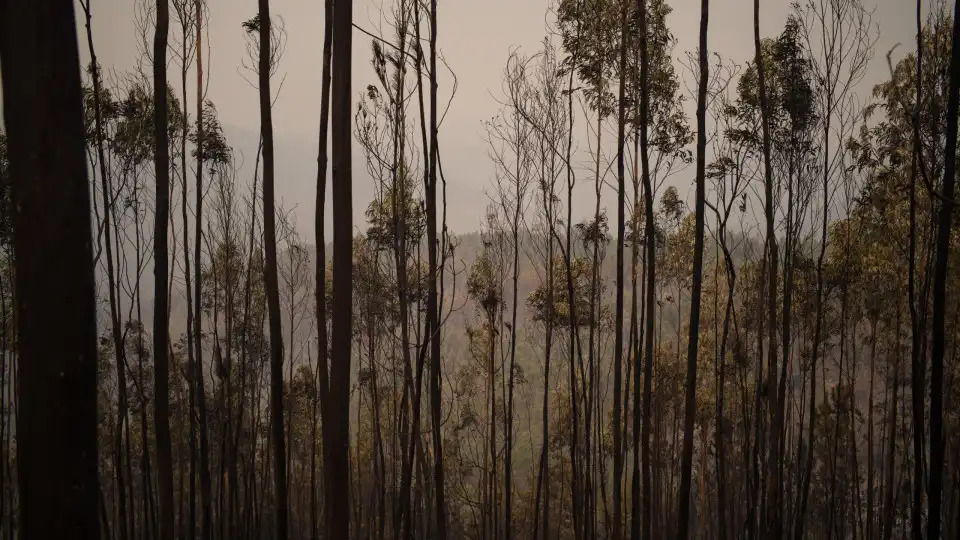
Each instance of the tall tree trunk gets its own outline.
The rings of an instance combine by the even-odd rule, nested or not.
[[[689,535],[690,513],[690,494],[692,470],[693,435],[696,412],[696,386],[703,265],[704,237],[706,137],[706,115],[708,76],[708,52],[707,47],[709,12],[709,0],[702,0],[700,30],[699,63],[700,68],[697,111],[697,154],[694,253],[687,362],[685,415],[680,487],[678,540],[686,540]]]
[[[647,1],[636,0],[640,19],[640,53],[641,57],[640,78],[640,152],[642,180],[644,185],[645,227],[644,239],[646,250],[644,271],[646,275],[645,293],[646,305],[644,337],[642,415],[642,423],[639,435],[634,425],[633,438],[634,450],[632,487],[631,540],[651,540],[652,500],[650,441],[651,431],[651,417],[656,295],[656,255],[653,201],[654,194],[650,173],[648,147],[649,92],[649,46]],[[641,416],[640,397],[640,370],[638,365],[634,370],[634,395],[633,410],[635,422]],[[642,470],[642,495],[640,488]],[[638,447],[640,455],[638,460]]]
[[[195,354],[194,370],[192,374],[197,399],[200,440],[200,469],[199,473],[201,493],[201,540],[210,540],[212,532],[212,495],[209,458],[209,448],[203,356],[202,321],[203,315],[202,278],[202,256],[203,220],[202,206],[204,190],[203,179],[204,155],[202,151],[204,142],[203,101],[202,0],[195,0],[197,71],[197,96],[196,101],[197,145],[195,226],[194,281],[196,287],[193,314]]]
[[[617,207],[616,290],[614,364],[613,443],[613,540],[622,540],[622,523],[621,481],[623,466],[623,455],[621,451],[623,431],[622,427],[621,394],[622,389],[624,302],[623,294],[624,282],[625,201],[625,150],[626,136],[625,132],[626,98],[626,68],[628,33],[628,0],[621,0],[621,33],[619,69],[618,137],[617,172],[618,176]]]
[[[168,249],[167,232],[169,216],[169,151],[167,123],[167,84],[166,61],[169,18],[167,0],[158,0],[156,29],[154,41],[154,122],[156,179],[154,253],[155,293],[153,331],[155,391],[154,401],[155,430],[160,518],[160,540],[172,540],[174,531],[172,453],[169,420],[169,372],[168,353],[169,339],[167,282],[168,266]]]
[[[328,470],[329,493],[336,496],[326,504],[327,534],[329,538],[349,540],[350,534],[348,519],[350,504],[349,481],[349,420],[352,308],[352,240],[353,230],[351,136],[352,0],[334,0],[332,59],[332,153],[333,251],[333,285],[332,340],[329,401],[328,408],[331,426],[328,439],[323,442],[330,445]]]
[[[317,189],[315,217],[316,259],[315,289],[316,317],[318,332],[318,349],[317,368],[319,404],[322,421],[322,434],[325,442],[328,438],[328,423],[329,383],[326,291],[326,259],[325,214],[328,159],[327,149],[330,107],[330,93],[333,26],[333,0],[324,0],[324,36],[321,81],[321,105],[319,135]],[[314,480],[316,451],[311,454],[311,540],[318,540],[316,490]],[[322,444],[324,478],[327,478],[327,469],[329,444]],[[331,494],[328,490],[331,485],[329,481],[324,481],[324,502],[331,500]],[[314,411],[314,431],[313,438],[316,439],[316,411]]]
[[[728,494],[726,482],[726,438],[724,432],[724,420],[726,365],[727,347],[731,320],[733,316],[736,279],[736,267],[726,242],[727,220],[726,216],[720,224],[719,239],[720,246],[723,252],[727,283],[727,296],[723,324],[722,335],[719,347],[717,386],[717,411],[715,441],[717,462],[718,536],[719,540],[725,540],[727,536],[727,514],[728,502],[726,498]],[[735,351],[739,344],[739,334],[735,338]],[[742,449],[747,450],[747,444]],[[737,509],[737,504],[732,506]]]
[[[921,350],[923,318],[918,312],[916,275],[917,227],[917,202],[916,198],[918,171],[923,159],[919,121],[913,121],[913,151],[910,184],[910,202],[909,219],[910,225],[908,283],[908,299],[911,324],[911,390],[913,433],[913,478],[911,508],[911,532],[912,540],[923,540],[922,508],[923,478],[924,393],[926,366]],[[916,89],[916,106],[919,111],[923,101],[923,83],[922,72],[924,47],[921,17],[921,0],[917,0],[916,19],[917,30],[916,73],[915,79]]]
[[[506,406],[505,447],[504,468],[505,518],[504,528],[506,540],[512,540],[512,478],[514,407],[514,392],[516,360],[517,323],[519,292],[520,266],[520,233],[522,194],[521,175],[523,174],[521,161],[524,150],[521,138],[522,120],[518,114],[514,113],[517,130],[516,163],[515,178],[515,193],[516,199],[511,223],[513,260],[512,277],[512,297],[510,331],[510,357],[508,377],[508,394]]]
[[[78,47],[73,4],[67,1],[23,2],[0,1],[0,65],[2,70],[4,115],[9,149],[14,233],[19,379],[17,436],[20,519],[18,525],[20,538],[100,539],[97,434],[97,341],[94,269],[92,248],[90,193],[84,149],[83,100],[81,90]],[[56,329],[56,339],[51,339],[51,329]]]
[[[437,540],[446,540],[447,533],[443,455],[441,425],[442,380],[439,317],[439,309],[437,301],[437,282],[439,269],[437,259],[437,213],[436,194],[438,162],[437,59],[437,0],[430,0],[430,123],[429,188],[427,192],[427,221],[429,272],[428,282],[427,325],[432,335],[428,335],[431,347],[431,407],[433,430],[433,448],[437,530]]]
[[[957,151],[958,111],[960,107],[960,3],[954,9],[949,89],[944,173],[942,185],[942,197],[937,226],[936,249],[936,262],[933,287],[933,314],[931,370],[930,425],[930,459],[929,508],[927,520],[927,533],[929,540],[939,540],[942,516],[941,512],[945,456],[945,443],[943,431],[943,385],[945,350],[948,259],[950,248]]]
[[[269,5],[269,0],[259,0],[259,79],[261,134],[263,141],[263,197],[265,262],[264,269],[264,283],[267,302],[270,340],[270,391],[271,433],[275,457],[274,470],[275,539],[282,540],[288,539],[288,500],[283,413],[283,344],[279,294],[276,225],[276,212],[274,190],[274,150],[270,82],[272,62],[271,23]],[[345,519],[346,514],[342,514],[340,519]]]
[[[768,399],[774,389],[776,366],[776,327],[778,250],[774,227],[775,219],[775,211],[773,197],[773,172],[771,160],[771,143],[769,125],[769,110],[764,61],[761,44],[760,31],[760,0],[754,0],[754,31],[755,63],[758,79],[758,89],[761,115],[762,138],[764,169],[764,203],[766,222],[766,235],[765,239],[767,263],[766,267],[767,287],[767,350],[768,378],[766,385]],[[766,517],[764,509],[774,502],[777,483],[776,476],[778,468],[777,461],[773,456],[773,449],[778,447],[777,439],[779,430],[774,418],[775,411],[771,410],[771,426],[768,434],[767,449],[768,455],[766,464],[768,471],[766,477],[767,493],[762,494],[761,519],[769,534],[774,535],[777,528],[775,524],[778,519],[774,512]],[[761,414],[759,408],[756,414]]]
[[[196,405],[196,369],[195,341],[201,339],[194,331],[194,316],[193,289],[191,273],[189,237],[187,170],[187,135],[189,128],[188,114],[182,114],[181,155],[181,195],[182,199],[181,210],[184,250],[183,254],[185,289],[187,303],[186,310],[187,365],[186,376],[188,391],[188,408],[186,414],[188,418],[189,486],[188,491],[186,536],[188,540],[194,540],[196,536],[196,465],[197,452],[196,419],[194,412]],[[187,78],[188,66],[187,35],[191,29],[187,20],[181,20],[183,37],[181,79],[182,111],[187,109]],[[186,5],[181,16],[185,19]],[[184,516],[180,516],[182,530]],[[185,488],[181,485],[181,492]]]
[[[886,467],[884,479],[884,497],[881,536],[881,540],[891,540],[895,510],[894,494],[897,490],[895,485],[896,463],[897,407],[901,356],[899,344],[901,333],[901,308],[898,300],[896,316],[896,324],[895,335],[897,346],[893,368],[892,393],[892,399],[890,403],[887,423],[888,429],[886,440]]]
[[[112,212],[112,206],[104,144],[102,104],[102,90],[99,65],[95,51],[93,39],[91,6],[89,2],[80,2],[85,16],[85,25],[88,49],[91,57],[91,72],[94,94],[94,117],[96,134],[97,156],[100,177],[101,195],[104,202],[104,237],[107,265],[107,272],[111,329],[111,335],[113,339],[118,390],[117,424],[114,438],[116,479],[121,495],[117,497],[118,513],[117,517],[119,540],[126,540],[127,536],[126,520],[127,520],[125,492],[125,482],[123,472],[121,451],[123,428],[127,413],[127,392],[125,362],[125,352],[121,329],[120,314],[116,296],[116,276],[114,265],[113,243],[109,218]]]

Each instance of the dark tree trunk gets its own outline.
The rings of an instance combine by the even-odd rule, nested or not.
[[[171,438],[169,422],[169,365],[168,360],[169,344],[167,280],[168,272],[169,170],[169,151],[167,123],[167,84],[166,59],[169,17],[167,0],[158,0],[156,29],[154,41],[154,119],[156,186],[154,253],[155,295],[153,340],[155,371],[154,419],[156,424],[155,430],[160,518],[160,540],[172,540],[174,532],[173,485]]]
[[[203,315],[202,302],[202,257],[203,219],[202,206],[204,190],[203,185],[203,176],[204,156],[202,151],[204,138],[203,112],[203,97],[202,0],[195,0],[196,25],[197,37],[196,45],[197,59],[197,100],[196,107],[197,139],[196,202],[194,272],[195,293],[193,314],[195,357],[192,375],[198,409],[200,452],[199,458],[200,464],[199,472],[201,497],[201,540],[210,540],[212,531],[212,503],[206,399],[204,379],[202,324]]]
[[[774,390],[776,367],[776,328],[778,247],[774,229],[773,174],[771,159],[771,143],[769,125],[769,109],[764,62],[761,45],[760,30],[760,0],[754,0],[754,29],[755,65],[757,72],[761,118],[764,176],[764,204],[766,223],[766,236],[765,240],[767,264],[766,270],[767,286],[767,325],[769,334],[767,338],[767,349],[768,379],[765,383],[769,398]],[[761,519],[770,534],[774,534],[778,518],[775,511],[768,508],[774,502],[777,483],[776,475],[779,468],[776,459],[769,457],[766,464],[768,471],[765,481],[767,488],[761,495]],[[778,448],[777,438],[779,430],[771,415],[771,425],[768,435],[767,448],[771,457],[774,448]],[[758,419],[761,413],[759,408],[756,412]],[[765,509],[772,514],[765,516]]]
[[[349,540],[350,534],[348,517],[350,508],[349,477],[349,420],[352,308],[352,216],[351,124],[352,24],[352,0],[334,0],[332,59],[333,63],[331,94],[332,98],[331,134],[332,140],[333,265],[332,340],[329,401],[327,409],[330,422],[328,437],[323,443],[330,446],[327,478],[330,485],[327,492],[334,497],[326,505],[327,534],[329,538]]]
[[[649,91],[649,61],[648,16],[646,0],[637,0],[640,22],[640,53],[641,57],[640,76],[640,153],[642,178],[644,186],[645,228],[644,239],[646,251],[645,259],[645,294],[646,305],[644,337],[642,415],[642,423],[639,435],[635,424],[633,433],[634,453],[634,466],[632,484],[631,540],[651,540],[652,499],[650,443],[655,320],[656,294],[656,254],[653,200],[654,195],[650,172],[648,147]],[[638,365],[634,371],[634,398],[633,409],[635,422],[641,416],[640,395],[641,372]],[[640,488],[642,470],[642,495]]]
[[[913,151],[911,173],[909,219],[910,223],[908,283],[908,300],[911,323],[911,392],[913,431],[913,478],[911,508],[911,540],[923,540],[922,507],[924,454],[923,456],[924,393],[926,366],[925,360],[921,352],[921,343],[923,331],[923,319],[918,312],[916,275],[917,237],[917,172],[923,161],[919,121],[913,121]],[[916,22],[917,26],[916,78],[916,102],[918,110],[923,101],[923,83],[922,72],[924,45],[921,18],[921,0],[917,0]]]
[[[621,394],[622,390],[624,302],[623,294],[624,278],[625,204],[625,148],[626,82],[627,78],[626,69],[628,33],[628,1],[621,0],[621,35],[619,69],[620,73],[618,110],[617,165],[618,182],[617,199],[616,290],[614,362],[613,445],[613,540],[622,540],[622,522],[621,480],[623,468],[623,455],[621,451],[623,431],[622,427]]]
[[[942,188],[942,197],[937,226],[936,247],[936,262],[933,286],[933,301],[930,416],[930,455],[929,508],[927,522],[927,533],[929,540],[939,540],[942,516],[941,512],[945,456],[945,443],[943,431],[943,384],[945,351],[948,262],[950,247],[957,149],[958,113],[960,106],[960,28],[960,4],[956,4],[953,20],[952,51],[951,55],[945,156],[945,165]]]
[[[699,64],[700,68],[697,113],[697,152],[696,175],[695,238],[687,362],[685,414],[680,487],[678,540],[686,540],[689,535],[690,513],[690,494],[692,471],[693,434],[696,411],[696,382],[702,283],[703,279],[703,251],[704,237],[706,137],[706,118],[708,71],[708,59],[707,41],[709,13],[709,0],[702,0],[700,29]]]
[[[438,152],[437,70],[437,0],[430,0],[430,121],[429,182],[427,192],[427,215],[428,253],[429,263],[428,276],[427,326],[431,334],[425,338],[430,340],[431,372],[431,409],[433,429],[433,448],[437,530],[437,540],[446,540],[447,532],[445,498],[445,490],[441,422],[441,404],[442,400],[439,313],[437,298],[437,281],[439,271],[437,257],[437,188]]]
[[[20,538],[100,539],[97,437],[97,341],[90,197],[84,146],[83,110],[76,27],[71,1],[19,2],[4,0],[0,2],[0,60],[12,187],[19,370],[18,437],[18,478],[20,490]],[[50,329],[57,329],[57,339],[50,339]]]
[[[326,181],[328,165],[328,153],[327,149],[329,124],[331,67],[333,20],[333,0],[324,0],[324,34],[321,81],[321,111],[320,116],[315,231],[317,253],[315,283],[316,318],[318,331],[318,347],[317,370],[320,413],[323,422],[321,431],[326,441],[328,432],[328,415],[329,386],[326,290],[326,251],[325,228]],[[311,454],[311,540],[318,540],[316,490],[314,478],[316,467],[316,451]],[[332,498],[328,490],[330,481],[324,481],[325,502]],[[324,466],[328,461],[327,453],[329,444],[322,444]],[[314,443],[316,438],[316,411],[314,411]],[[324,478],[326,478],[328,468],[324,467]]]
[[[127,390],[125,364],[125,353],[121,328],[120,314],[116,296],[116,276],[114,265],[113,243],[109,218],[112,208],[105,151],[105,137],[103,127],[101,75],[93,40],[91,7],[89,3],[81,2],[85,17],[87,44],[91,59],[91,75],[94,93],[94,115],[96,134],[97,156],[100,176],[101,196],[104,202],[104,238],[107,267],[108,293],[111,327],[111,335],[113,339],[118,392],[117,423],[114,439],[114,453],[117,486],[121,493],[125,493],[125,483],[122,464],[122,451],[123,429],[127,408]],[[118,533],[120,540],[127,540],[125,496],[117,496],[118,512]]]
[[[259,0],[259,79],[261,134],[263,141],[263,197],[265,262],[264,269],[264,283],[267,302],[270,340],[270,399],[272,444],[275,456],[274,469],[275,539],[282,540],[288,539],[288,504],[286,458],[283,415],[283,343],[279,295],[276,228],[276,213],[274,191],[274,148],[271,104],[270,77],[272,64],[271,21],[268,0]],[[345,519],[346,514],[342,514],[340,519]]]

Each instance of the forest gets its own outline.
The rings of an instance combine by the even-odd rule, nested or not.
[[[960,225],[956,186],[960,73],[960,3],[915,0],[909,42],[884,51],[872,0],[797,0],[779,27],[761,27],[763,1],[751,0],[752,53],[731,57],[710,41],[710,9],[730,9],[723,1],[699,0],[698,47],[678,51],[671,0],[550,0],[538,48],[494,51],[502,76],[488,85],[499,110],[483,123],[480,141],[490,166],[480,231],[456,231],[449,225],[451,193],[464,183],[444,173],[446,114],[456,99],[457,67],[444,57],[444,13],[459,6],[438,0],[383,0],[376,30],[355,19],[354,0],[323,0],[322,48],[314,52],[321,84],[315,176],[307,179],[316,198],[291,207],[277,197],[278,175],[273,109],[283,93],[287,28],[268,0],[259,0],[241,27],[245,58],[237,68],[259,99],[257,153],[244,156],[226,134],[209,88],[211,7],[206,0],[134,0],[137,65],[124,71],[98,64],[97,4],[90,0],[0,0],[0,66],[4,123],[0,137],[0,537],[129,540],[345,540],[960,539]],[[364,51],[374,78],[354,85],[356,51]],[[885,75],[864,93],[868,67]]]

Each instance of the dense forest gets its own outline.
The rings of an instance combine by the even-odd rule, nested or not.
[[[701,0],[698,48],[678,52],[670,0],[552,0],[540,48],[503,54],[501,79],[489,83],[500,110],[482,126],[491,171],[481,231],[454,231],[448,225],[448,192],[458,185],[443,172],[445,117],[455,95],[457,69],[442,56],[445,1],[384,0],[377,31],[354,22],[352,0],[325,0],[316,68],[322,74],[315,198],[288,210],[278,200],[273,107],[280,94],[287,37],[283,19],[262,0],[242,27],[246,58],[238,68],[260,99],[257,153],[244,159],[226,135],[208,87],[210,9],[205,0],[134,0],[139,62],[126,72],[97,63],[96,2],[0,0],[0,49],[4,123],[0,149],[0,537],[128,540],[445,539],[960,539],[960,226],[955,190],[960,89],[960,8],[943,0],[916,1],[915,40],[894,51],[876,50],[881,29],[869,0],[804,0],[793,4],[782,28],[761,28],[761,0],[752,0],[753,55],[732,59],[709,40],[709,9],[728,9],[724,2]],[[354,47],[368,48],[374,79],[352,87]],[[869,93],[861,92],[868,67],[879,64],[886,75]],[[295,215],[311,219],[315,242],[304,240]],[[353,197],[360,182],[373,185],[372,201]],[[574,211],[588,196],[591,213]]]

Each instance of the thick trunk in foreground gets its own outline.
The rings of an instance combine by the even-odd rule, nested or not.
[[[329,445],[327,470],[328,493],[333,497],[326,504],[327,537],[350,540],[349,523],[345,516],[350,515],[349,456],[349,420],[352,311],[352,217],[351,108],[352,0],[334,0],[333,39],[333,64],[331,94],[332,100],[331,130],[332,144],[333,264],[332,339],[329,400],[327,407],[330,427],[324,445]]]
[[[19,369],[18,475],[20,490],[20,538],[57,538],[96,539],[100,538],[97,439],[97,346],[90,196],[83,140],[83,110],[76,28],[72,1],[16,2],[1,0],[0,5],[0,63],[2,70],[4,109],[12,183],[15,256]],[[50,339],[50,328],[57,328],[57,339]]]

